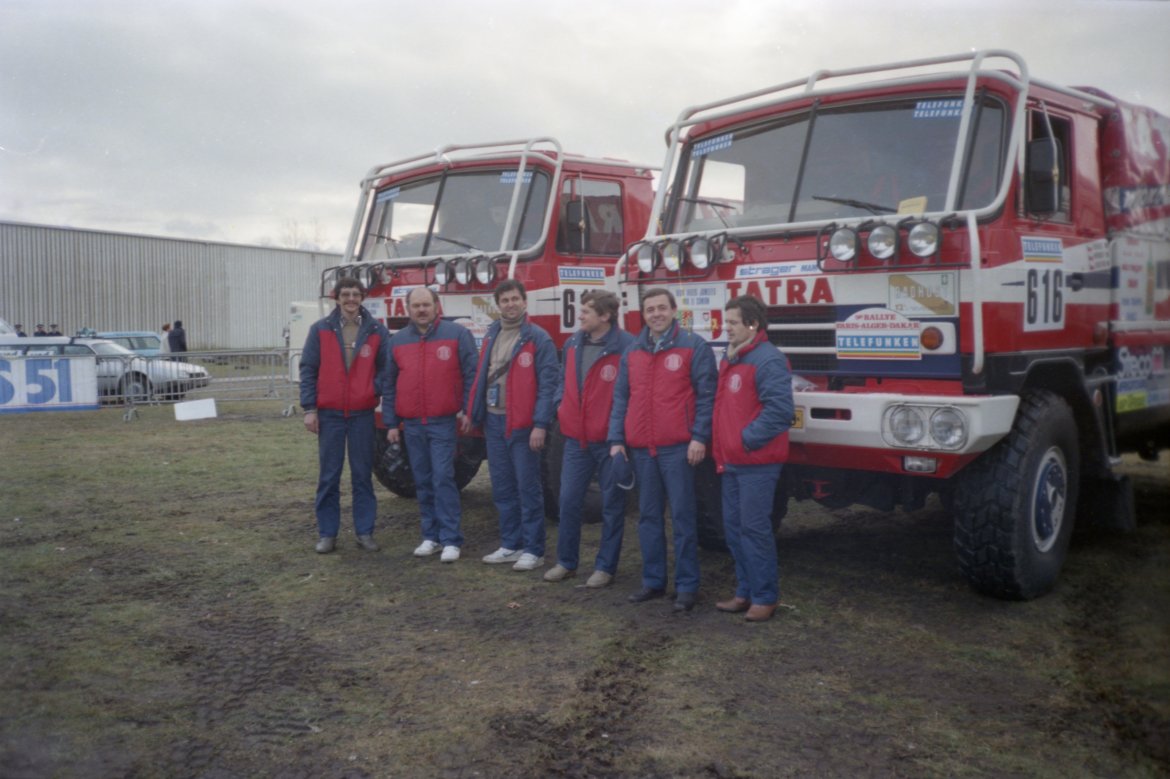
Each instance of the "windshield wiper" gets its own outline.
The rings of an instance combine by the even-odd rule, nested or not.
[[[873,214],[896,213],[897,209],[889,206],[852,199],[832,196],[821,196],[813,195],[810,199],[829,202],[867,210]]]
[[[724,208],[735,212],[735,207],[726,203],[706,198],[696,197],[680,196],[681,201],[711,206],[717,208]],[[725,220],[720,212],[716,211],[715,214],[720,220],[723,226],[729,228],[732,226]]]
[[[436,233],[432,233],[430,237],[454,245],[473,251],[481,251],[477,246],[454,239],[446,237]]]
[[[383,240],[387,247],[387,259],[396,258],[401,256],[398,249],[398,240],[391,237],[391,236],[372,231],[367,235]],[[393,249],[394,253],[393,257],[391,257],[390,252],[391,248]]]

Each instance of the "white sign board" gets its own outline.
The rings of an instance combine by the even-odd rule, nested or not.
[[[99,409],[96,362],[92,355],[63,356],[59,355],[31,356],[0,355],[0,413],[24,413],[41,411],[92,410]]]

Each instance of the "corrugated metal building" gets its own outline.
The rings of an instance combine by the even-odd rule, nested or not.
[[[10,323],[21,323],[30,335],[37,323],[57,323],[67,335],[85,326],[100,330],[160,330],[165,321],[183,320],[190,350],[283,347],[282,331],[289,318],[289,302],[316,299],[321,271],[341,261],[337,254],[163,238],[7,222],[0,222],[0,316]]]

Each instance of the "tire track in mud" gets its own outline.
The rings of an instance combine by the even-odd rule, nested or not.
[[[623,774],[615,766],[616,760],[629,745],[629,732],[646,700],[647,681],[668,651],[672,640],[669,636],[651,632],[615,639],[602,654],[596,667],[578,680],[571,713],[565,722],[555,722],[548,717],[532,712],[499,715],[489,722],[489,727],[504,742],[501,752],[510,753],[514,743],[516,755],[534,755],[536,762],[524,762],[524,772],[531,776],[584,777],[616,777]]]
[[[323,764],[306,749],[296,749],[298,738],[321,732],[318,723],[333,716],[334,712],[303,709],[303,703],[325,701],[317,687],[321,672],[328,664],[324,653],[293,628],[261,614],[263,609],[254,605],[242,611],[237,603],[232,615],[208,615],[198,621],[171,658],[186,669],[188,682],[195,691],[193,699],[183,703],[193,727],[185,729],[202,735],[177,740],[166,747],[161,768],[157,765],[142,774],[235,777],[274,775],[285,777],[345,776],[354,779],[368,775],[359,769]]]

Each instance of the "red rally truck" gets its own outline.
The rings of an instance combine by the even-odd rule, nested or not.
[[[655,166],[564,153],[555,138],[535,138],[468,145],[448,145],[431,152],[376,166],[362,180],[359,204],[342,264],[322,272],[320,297],[326,297],[340,276],[357,277],[369,291],[366,306],[394,332],[408,324],[407,294],[422,285],[440,292],[442,316],[470,328],[478,343],[498,314],[492,292],[501,280],[515,278],[525,283],[530,319],[548,331],[559,349],[577,327],[576,313],[582,293],[599,287],[619,293],[616,265],[625,248],[644,233],[653,199]],[[404,451],[390,448],[381,435],[374,473],[391,492],[411,498],[415,485]],[[460,437],[456,459],[457,483],[460,489],[473,478],[486,454],[481,437]],[[558,486],[562,438],[554,434],[546,456],[546,488]],[[556,501],[545,501],[555,515]]]
[[[976,590],[999,597],[1026,600],[1048,591],[1058,577],[1075,519],[1124,527],[1133,525],[1132,487],[1114,468],[1126,450],[1154,459],[1170,437],[1170,119],[1089,88],[1067,88],[1034,79],[1018,54],[996,50],[814,74],[798,80],[684,110],[668,133],[668,151],[647,234],[623,258],[623,284],[666,286],[677,294],[682,322],[719,344],[722,306],[735,295],[752,294],[768,305],[770,339],[788,356],[795,376],[797,413],[774,519],[783,515],[789,497],[815,500],[827,506],[919,507],[934,492],[954,514],[956,549],[961,570]],[[702,544],[722,545],[717,479],[710,468],[699,480]]]

